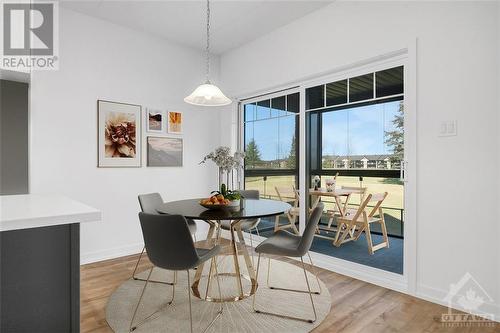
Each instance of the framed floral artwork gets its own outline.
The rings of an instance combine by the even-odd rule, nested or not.
[[[163,133],[165,130],[166,125],[165,112],[164,112],[160,110],[150,108],[146,108],[145,110],[146,116],[146,130],[147,132],[156,133]]]
[[[141,106],[137,105],[107,101],[102,100],[98,100],[98,167],[141,167]]]
[[[168,111],[168,130],[167,132],[171,134],[182,134],[183,119],[183,115],[182,112],[176,111]]]

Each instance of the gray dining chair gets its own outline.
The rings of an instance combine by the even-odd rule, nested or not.
[[[164,202],[160,194],[158,193],[151,193],[147,194],[142,194],[138,196],[139,203],[141,208],[142,212],[150,214],[158,214],[157,210]],[[188,227],[196,242],[196,236],[197,226],[195,221],[187,218]],[[136,277],[136,272],[138,268],[145,251],[145,247],[143,247],[142,251],[136,263],[132,276],[134,280],[140,280],[145,281],[143,279]],[[170,285],[176,282],[175,275],[173,282],[162,282],[156,281],[156,282],[169,284]]]
[[[307,287],[307,291],[303,290],[292,289],[273,287],[270,289],[307,293],[309,294],[310,299],[314,316],[314,319],[305,319],[282,314],[275,313],[257,309],[255,304],[257,292],[253,296],[253,310],[258,313],[272,315],[284,318],[299,320],[311,323],[315,322],[317,318],[316,311],[312,295],[321,293],[321,286],[316,273],[315,275],[318,283],[319,291],[315,292],[311,291],[310,285],[303,258],[307,254],[312,262],[309,251],[313,241],[317,226],[322,216],[324,207],[324,203],[318,203],[311,215],[302,236],[296,235],[284,230],[280,230],[276,232],[257,246],[255,250],[258,254],[256,278],[258,281],[261,255],[263,254],[280,256],[285,257],[300,257]],[[269,282],[269,274],[268,279]]]
[[[258,226],[261,220],[259,217],[254,219],[246,219],[242,220],[238,223],[242,231],[248,232],[250,235],[250,245],[253,250],[253,243],[252,230],[254,229],[260,238],[260,235],[258,230]],[[260,199],[260,194],[258,190],[242,190],[238,191],[244,199]],[[231,226],[231,220],[223,220],[220,227],[224,230],[230,230]],[[253,255],[252,258],[253,261]]]
[[[191,295],[191,280],[189,270],[194,268],[211,259],[211,265],[213,265],[218,287],[219,297],[222,298],[219,276],[217,265],[215,258],[220,251],[219,245],[216,245],[210,249],[200,249],[196,248],[185,218],[180,215],[167,215],[149,214],[140,212],[139,217],[146,250],[153,265],[149,272],[130,323],[130,332],[134,331],[138,326],[143,324],[156,314],[164,309],[164,305],[137,324],[133,324],[154,268],[157,267],[163,269],[176,271],[186,271],[187,275],[189,305],[190,327],[191,332],[193,332],[193,325]],[[204,333],[219,318],[223,310],[223,303],[219,303],[219,309],[216,315],[209,324],[203,331]],[[175,283],[172,286],[172,297],[167,306],[172,305],[175,293]]]

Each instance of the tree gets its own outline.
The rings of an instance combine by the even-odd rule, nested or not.
[[[392,122],[395,127],[394,131],[385,131],[385,138],[386,136],[385,142],[388,146],[392,148],[393,154],[391,157],[391,162],[399,162],[403,160],[404,154],[404,104],[401,102],[397,113],[395,117]]]
[[[286,161],[286,167],[289,169],[295,169],[296,167],[296,138],[297,137],[293,136],[291,145],[290,152],[289,156]]]
[[[254,139],[252,139],[247,145],[245,151],[246,157],[245,155],[245,160],[248,167],[253,168],[259,162],[261,162],[261,158],[259,149]]]

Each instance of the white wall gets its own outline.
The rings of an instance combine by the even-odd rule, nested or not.
[[[470,272],[497,303],[489,308],[499,310],[500,292],[499,280],[500,242],[499,211],[495,208],[499,203],[498,183],[499,149],[498,127],[499,123],[498,80],[498,5],[493,2],[347,2],[341,1],[324,8],[222,56],[221,61],[221,79],[231,95],[240,96],[297,81],[314,74],[331,71],[341,67],[404,48],[417,39],[417,240],[417,295],[437,301],[444,297],[451,283],[457,282],[466,272]],[[438,138],[439,123],[443,120],[458,120],[458,137]]]
[[[83,263],[138,252],[142,247],[142,239],[137,213],[140,209],[137,200],[137,194],[160,191],[166,201],[206,195],[216,186],[217,177],[215,167],[197,164],[204,155],[219,144],[219,119],[217,111],[188,106],[182,99],[204,80],[204,62],[202,53],[189,49],[65,9],[60,9],[60,70],[50,72],[37,72],[32,75],[31,99],[31,193],[61,193],[102,210],[103,222],[81,225],[81,254]],[[159,108],[184,111],[184,168],[146,168],[146,148],[143,143],[143,168],[97,168],[97,98]],[[215,75],[218,70],[217,58],[213,67]]]

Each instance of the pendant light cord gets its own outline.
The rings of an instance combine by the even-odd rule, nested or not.
[[[209,79],[210,65],[210,0],[207,0],[207,14],[206,35],[206,83],[210,83]]]

